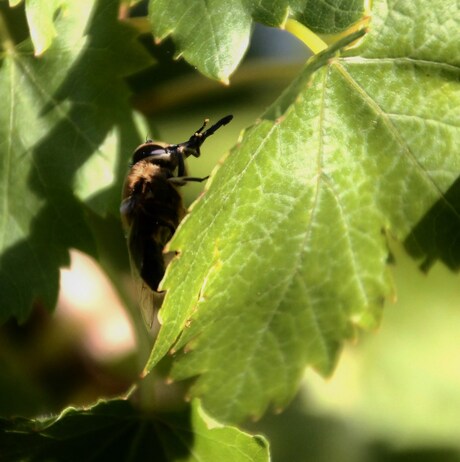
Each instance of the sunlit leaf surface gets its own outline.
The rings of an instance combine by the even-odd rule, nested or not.
[[[336,56],[331,49],[309,62],[301,75],[245,135],[239,145],[213,177],[209,189],[171,242],[171,248],[181,251],[164,280],[163,288],[170,289],[160,314],[163,325],[148,365],[148,370],[171,349],[177,356],[171,374],[174,379],[196,378],[190,393],[201,397],[205,408],[223,420],[238,421],[249,416],[260,416],[270,404],[277,408],[283,407],[294,394],[305,366],[310,365],[326,375],[333,370],[343,340],[353,337],[355,326],[367,328],[378,325],[384,299],[392,290],[386,265],[388,255],[385,232],[403,240],[434,203],[441,199],[460,173],[460,97],[459,10],[454,2],[403,1],[375,1],[370,29],[360,46]]]

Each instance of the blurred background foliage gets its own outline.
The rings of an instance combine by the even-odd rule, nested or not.
[[[460,287],[457,275],[438,262],[426,274],[421,272],[417,262],[408,257],[402,245],[393,242],[393,270],[397,301],[387,304],[382,324],[376,332],[363,334],[356,345],[347,345],[334,375],[326,380],[307,370],[300,394],[282,414],[265,416],[261,421],[247,425],[248,429],[269,436],[273,461],[381,462],[400,461],[447,462],[460,460]],[[61,272],[62,287],[56,314],[52,316],[37,303],[30,319],[20,327],[12,319],[0,329],[0,415],[7,416],[56,412],[69,404],[87,404],[102,396],[115,396],[127,390],[137,374],[132,330],[117,295],[94,261],[78,253],[72,253],[72,267]],[[288,33],[257,25],[247,56],[227,87],[201,76],[183,60],[173,61],[174,47],[169,40],[156,47],[148,35],[142,40],[156,61],[154,67],[127,79],[132,90],[134,106],[148,117],[152,133],[145,133],[173,143],[185,140],[201,123],[204,116],[214,120],[231,111],[235,116],[234,121],[216,137],[209,138],[199,161],[189,162],[190,173],[195,176],[207,175],[237,139],[241,130],[253,122],[292,80],[309,56],[309,51]],[[8,11],[16,23],[14,33],[18,39],[27,35],[22,6]],[[188,205],[196,198],[202,185],[194,184],[183,190]],[[141,3],[133,11],[134,16],[143,14]],[[71,291],[77,284],[80,289],[77,293]],[[110,225],[119,226],[115,218]]]

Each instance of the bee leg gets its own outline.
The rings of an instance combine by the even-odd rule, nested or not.
[[[184,185],[188,182],[202,182],[208,179],[210,177],[208,176],[202,178],[196,177],[180,176],[178,177],[174,177],[168,178],[168,181],[174,184],[180,185]]]
[[[177,175],[178,177],[182,177],[187,176],[187,172],[185,164],[183,155],[181,153],[178,157],[178,170]]]

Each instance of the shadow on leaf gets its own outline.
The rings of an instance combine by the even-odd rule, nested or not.
[[[133,460],[154,460],[160,462],[180,459],[190,453],[190,449],[193,445],[193,432],[191,428],[189,407],[180,412],[161,415],[140,414],[127,400],[115,400],[107,402],[101,402],[91,409],[69,409],[57,419],[39,420],[16,419],[12,421],[0,420],[0,444],[2,448],[2,461],[28,460],[41,461],[65,460],[69,461],[108,460],[118,461]]]
[[[11,194],[22,194],[21,210],[10,206],[6,241],[14,242],[2,254],[0,260],[0,291],[2,298],[0,322],[14,316],[21,322],[26,320],[30,313],[32,302],[38,298],[49,310],[55,306],[59,287],[59,268],[69,264],[69,249],[74,248],[95,256],[97,248],[94,235],[89,225],[85,206],[74,193],[76,173],[91,156],[101,156],[115,166],[114,181],[111,187],[98,193],[98,214],[112,213],[117,215],[121,185],[126,167],[125,159],[139,140],[133,121],[129,100],[130,94],[124,78],[149,63],[141,47],[132,47],[136,37],[135,32],[117,21],[118,1],[97,1],[83,40],[69,51],[65,40],[60,44],[58,38],[42,59],[32,58],[28,55],[20,56],[24,61],[23,66],[33,78],[36,100],[42,103],[37,115],[41,126],[50,128],[34,145],[12,160],[12,166],[25,184],[16,184]],[[100,147],[110,132],[115,129],[118,136],[118,152],[102,152]],[[53,91],[53,69],[65,73],[62,83]],[[64,22],[60,27],[64,30],[73,26]],[[21,138],[18,134],[18,153],[22,148]],[[17,130],[29,130],[23,123]],[[17,232],[22,232],[22,239],[17,239]],[[70,59],[68,53],[75,53]]]
[[[409,254],[414,258],[423,260],[420,266],[423,271],[428,271],[433,264],[438,260],[442,261],[447,267],[454,271],[460,270],[460,177],[444,195],[444,197],[437,201],[424,217],[420,221],[415,227],[406,239],[404,245]]]

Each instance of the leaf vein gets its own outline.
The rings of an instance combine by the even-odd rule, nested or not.
[[[406,155],[408,159],[412,162],[416,169],[422,180],[436,192],[450,210],[458,217],[460,217],[460,215],[445,197],[445,195],[433,179],[420,163],[394,124],[389,116],[369,94],[365,91],[345,68],[345,67],[337,63],[335,65],[339,73],[343,78],[344,82],[354,91],[355,91],[375,114],[381,118],[389,133],[401,148]]]

